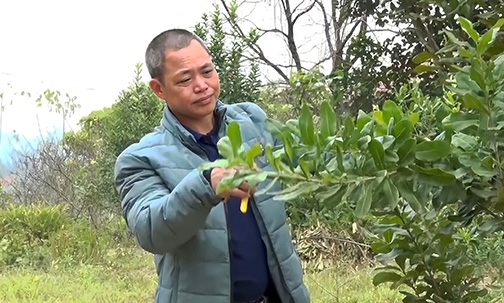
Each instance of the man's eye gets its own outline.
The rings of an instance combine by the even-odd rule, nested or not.
[[[202,73],[206,74],[210,74],[213,70],[212,68],[211,70],[207,70]]]
[[[191,78],[187,78],[182,80],[178,83],[185,83],[191,80],[189,79]]]

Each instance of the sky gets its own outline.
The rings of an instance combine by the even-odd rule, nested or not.
[[[63,119],[61,115],[49,111],[47,107],[37,108],[34,101],[37,95],[48,89],[77,97],[76,101],[81,107],[66,121],[65,130],[75,129],[79,119],[93,111],[111,105],[116,99],[121,90],[127,88],[134,75],[135,64],[144,62],[144,50],[153,37],[166,29],[176,27],[192,30],[204,13],[213,13],[213,0],[192,0],[174,1],[170,0],[116,1],[92,0],[18,0],[14,1],[0,0],[0,97],[4,108],[0,128],[3,138],[0,142],[0,159],[15,143],[9,139],[15,134],[28,139],[35,138],[43,134],[61,132]],[[322,18],[308,14],[299,20],[296,36],[302,57],[317,61],[323,51],[313,47],[313,40],[323,37],[324,33],[320,25]],[[281,18],[278,7],[272,6],[273,1],[265,0],[240,8],[239,15],[247,17],[263,28],[279,26]],[[274,61],[289,60],[283,40],[273,37],[260,40],[264,51]],[[150,80],[145,67],[142,74],[144,82]],[[32,93],[31,97],[21,96],[22,91]],[[271,78],[267,71],[263,70],[263,75]],[[291,0],[293,5],[302,0]]]
[[[171,27],[192,28],[196,22],[200,21],[203,13],[212,11],[212,1],[207,0],[161,1],[148,0],[140,1],[110,1],[96,0],[76,1],[54,0],[17,0],[15,1],[1,1],[0,10],[0,93],[4,93],[3,99],[4,107],[2,130],[7,133],[15,131],[29,137],[38,135],[37,114],[39,122],[46,131],[59,126],[61,120],[59,115],[49,114],[47,108],[38,108],[33,105],[34,98],[20,97],[19,92],[28,91],[35,95],[46,89],[58,90],[76,97],[81,107],[69,122],[74,125],[77,119],[95,109],[100,109],[111,104],[122,89],[126,88],[133,78],[135,64],[143,61],[144,50],[152,38],[160,32]],[[148,80],[146,70],[143,71],[143,79]]]
[[[3,108],[1,128],[3,135],[0,144],[0,158],[5,156],[18,145],[12,138],[14,133],[28,140],[44,135],[61,132],[63,120],[61,115],[49,111],[48,107],[37,108],[35,101],[37,95],[48,89],[77,97],[76,101],[81,107],[66,121],[65,130],[76,128],[79,119],[92,111],[111,105],[116,99],[121,90],[125,89],[133,79],[135,64],[144,61],[144,51],[151,39],[159,33],[169,28],[176,27],[192,29],[201,19],[202,14],[213,12],[212,1],[208,0],[161,1],[155,0],[131,1],[116,1],[90,0],[82,1],[50,0],[19,0],[13,1],[1,0],[0,5],[0,90]],[[142,74],[144,81],[150,79],[145,68]],[[22,91],[32,93],[31,97],[21,96]]]
[[[202,14],[213,12],[213,0],[195,0],[173,1],[166,0],[118,1],[88,0],[84,1],[46,0],[24,0],[8,1],[0,1],[0,91],[3,95],[4,112],[1,128],[4,133],[16,132],[28,137],[39,136],[40,128],[45,132],[60,127],[62,119],[58,115],[49,113],[46,107],[38,109],[33,105],[34,96],[47,89],[56,90],[76,97],[81,107],[69,121],[69,127],[75,126],[79,118],[96,109],[100,109],[114,102],[120,91],[128,86],[133,78],[135,63],[144,62],[144,51],[151,39],[160,32],[173,27],[193,29],[195,24],[200,21]],[[32,92],[32,98],[19,96],[21,91]],[[142,74],[144,81],[150,79],[145,68]],[[261,23],[263,14],[256,10],[257,20]],[[263,1],[266,8],[270,1]]]

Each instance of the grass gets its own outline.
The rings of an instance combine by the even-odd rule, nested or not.
[[[83,264],[71,267],[54,264],[45,269],[26,268],[0,269],[0,302],[8,303],[13,302],[67,302],[71,303],[92,302],[152,302],[157,281],[152,256],[136,248],[131,253],[122,253],[112,257],[108,264],[99,266]],[[397,290],[391,290],[384,285],[377,287],[372,286],[371,277],[367,268],[354,268],[341,263],[338,267],[318,273],[305,275],[305,282],[310,291],[313,303],[351,303],[355,302],[364,303],[390,303],[401,302],[402,298]],[[504,299],[496,302],[504,303]]]
[[[105,266],[81,265],[73,267],[66,267],[54,265],[45,270],[32,268],[3,270],[0,274],[0,302],[136,302],[152,302],[157,281],[152,256],[136,249],[134,253],[120,256]],[[349,267],[341,267],[314,274],[305,275],[307,285],[311,294],[313,303],[340,302],[361,302],[386,303],[401,302],[400,297],[397,292],[383,287],[376,288],[372,285],[370,277],[365,269],[353,269]]]

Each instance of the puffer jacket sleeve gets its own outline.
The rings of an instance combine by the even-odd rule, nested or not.
[[[129,228],[142,248],[152,253],[157,254],[173,253],[176,249],[194,236],[202,228],[211,209],[221,201],[220,197],[216,195],[209,183],[200,171],[195,170],[190,173],[171,191],[165,186],[163,181],[151,166],[146,158],[127,152],[118,157],[115,167],[115,183],[120,196],[123,215]]]

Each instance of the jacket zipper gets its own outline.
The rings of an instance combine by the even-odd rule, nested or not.
[[[289,295],[292,303],[293,301],[294,303],[294,299],[285,281],[285,279],[283,271],[281,270],[281,266],[276,253],[274,249],[273,250],[273,245],[271,240],[268,234],[268,231],[265,224],[261,214],[260,213],[257,206],[255,204],[255,200],[254,203],[249,203],[249,204],[255,211],[254,210],[255,215],[259,217],[261,222],[260,224],[262,225],[265,231],[268,236],[267,236],[269,243],[271,246],[272,252],[278,265],[279,269],[280,279],[285,289]],[[269,261],[268,264],[269,266]]]
[[[227,203],[224,203],[225,216],[226,220],[226,226],[228,241],[228,248],[229,260],[230,280],[230,294],[231,302],[233,302],[234,292],[234,287],[232,271],[231,267],[232,259],[231,240],[231,236],[228,221],[228,215],[229,217],[228,211],[228,207]]]

